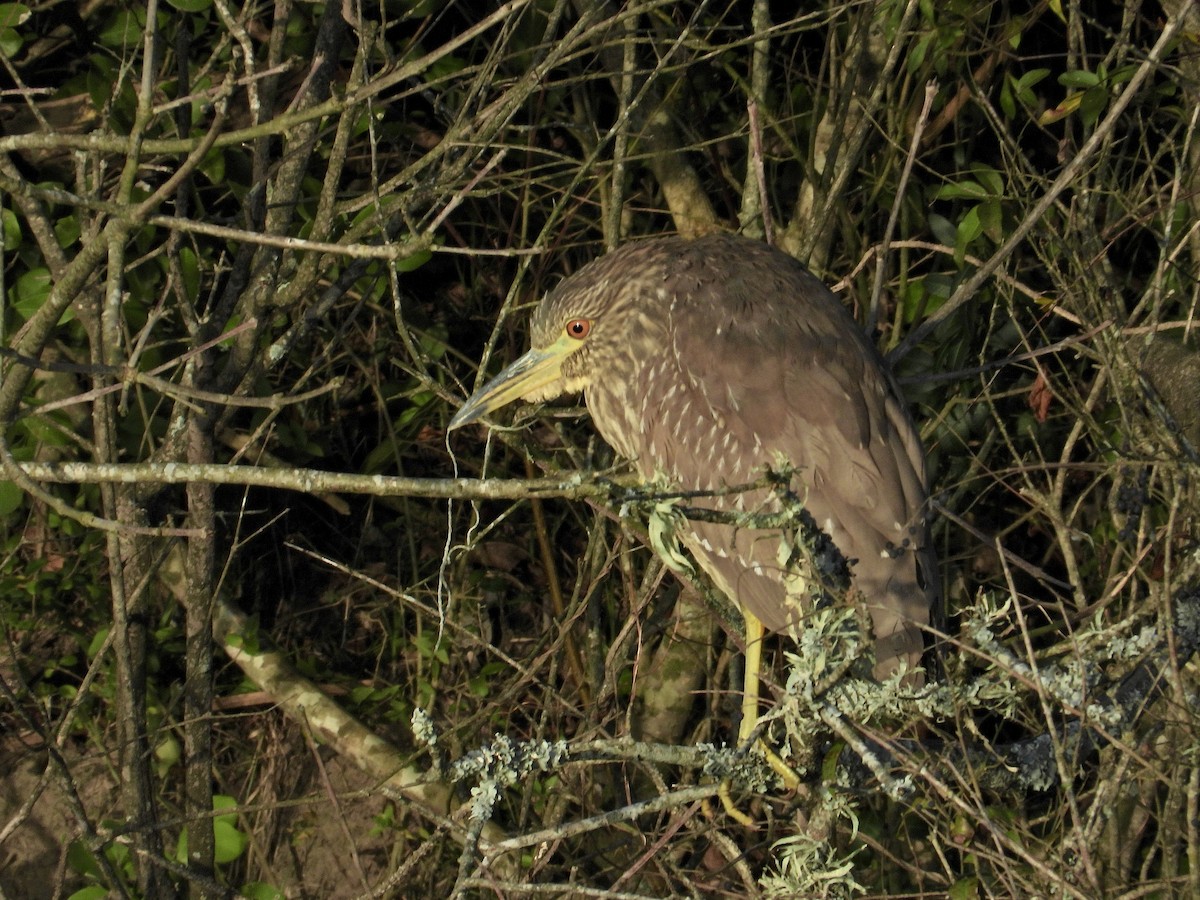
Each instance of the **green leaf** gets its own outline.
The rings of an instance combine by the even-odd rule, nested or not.
[[[363,474],[378,474],[393,467],[396,455],[396,449],[393,441],[384,441],[369,452],[361,467]]]
[[[50,292],[52,283],[49,271],[42,266],[23,273],[17,280],[15,288],[15,300],[11,306],[24,320],[28,320],[42,307]],[[69,321],[75,316],[69,308],[60,319],[59,324]]]
[[[68,900],[105,900],[109,893],[106,887],[96,885],[83,888],[69,895]]]
[[[248,623],[246,631],[239,633],[230,633],[225,638],[225,644],[233,648],[241,650],[252,655],[257,655],[261,649],[258,640],[258,625],[256,620]],[[245,691],[257,690],[257,686],[249,682],[245,687]]]
[[[394,264],[397,272],[403,273],[410,272],[424,265],[432,256],[432,251],[428,250],[423,250],[398,260]]]
[[[999,201],[993,199],[980,204],[977,208],[983,232],[994,242],[998,244],[1002,241],[1003,234],[1002,223],[1002,207]]]
[[[198,168],[213,185],[221,185],[226,179],[226,156],[224,148],[214,148],[207,153]]]
[[[10,210],[6,208],[0,211],[0,229],[2,229],[4,250],[9,251],[17,249],[21,245],[22,234],[19,221],[15,214]]]
[[[1079,70],[1062,73],[1058,76],[1058,82],[1065,87],[1084,89],[1092,87],[1100,83],[1100,77],[1097,73]]]
[[[412,639],[413,645],[421,657],[428,659],[434,659],[443,664],[448,664],[449,660],[445,642],[438,642],[436,634],[429,631],[423,631]]]
[[[1043,80],[1050,74],[1051,70],[1047,68],[1040,68],[1031,70],[1020,77],[1016,83],[1020,92],[1024,92],[1029,90]]]
[[[992,199],[1000,197],[1004,194],[1004,183],[1003,176],[994,169],[984,166],[980,166],[975,168],[974,173],[987,192],[988,199]]]
[[[215,863],[222,865],[227,865],[240,857],[245,851],[248,844],[248,837],[231,824],[217,819],[214,823]]]
[[[209,9],[212,5],[212,0],[167,0],[168,4],[181,12],[190,13],[198,13]]]
[[[142,43],[146,21],[146,8],[119,9],[106,23],[97,36],[99,43],[104,46],[116,48],[120,48]]]
[[[156,772],[160,778],[165,777],[170,770],[182,760],[182,748],[178,739],[169,734],[158,742],[154,749],[155,765]]]
[[[18,3],[0,3],[0,28],[14,28],[26,22],[30,16],[30,8],[24,4]]]
[[[1080,119],[1088,126],[1094,125],[1098,120],[1109,100],[1109,92],[1105,86],[1096,86],[1084,92],[1079,107]]]
[[[225,865],[239,858],[248,846],[248,837],[236,828],[237,813],[217,814],[212,821],[214,836],[215,852],[214,856],[216,864]],[[188,857],[188,832],[186,826],[181,832],[177,843],[175,857],[179,863],[186,864]],[[236,807],[236,799],[226,795],[213,795],[213,811]]]
[[[987,199],[990,195],[986,188],[977,182],[968,180],[944,185],[935,193],[935,199]]]
[[[48,269],[44,267],[38,267],[28,270],[19,276],[16,285],[16,294],[18,303],[34,304],[33,310],[39,307],[49,294],[51,286],[51,277]]]
[[[1013,90],[1014,80],[1011,75],[1007,75],[1002,83],[999,101],[1001,109],[1006,119],[1013,119],[1016,114],[1016,105],[1013,94]]]
[[[935,36],[933,32],[929,32],[920,37],[909,55],[907,67],[910,73],[915,73],[919,71],[925,59],[929,47]]]
[[[184,246],[179,249],[179,261],[183,284],[181,286],[184,294],[190,302],[194,304],[198,300],[200,282],[199,265],[198,258],[192,248]]]
[[[67,857],[67,865],[78,874],[98,880],[103,878],[103,873],[93,854],[80,841],[72,841],[68,848]]]
[[[480,699],[486,698],[489,694],[490,690],[490,684],[487,678],[480,675],[475,675],[469,680],[468,685],[470,692],[476,697]]]
[[[900,298],[903,309],[903,316],[905,324],[912,324],[923,310],[927,294],[924,284],[924,278],[913,278],[908,281]]]
[[[401,205],[402,200],[399,194],[393,193],[377,198],[374,202],[360,210],[351,220],[351,226],[360,225],[377,217],[382,213],[388,212]]]
[[[1032,70],[1026,73],[1019,78],[1014,80],[1010,76],[1008,82],[1012,84],[1012,89],[1015,100],[1028,109],[1034,109],[1039,103],[1038,96],[1034,93],[1033,88],[1050,74],[1050,70],[1045,68]]]
[[[1133,65],[1127,65],[1119,68],[1109,75],[1107,82],[1110,86],[1125,83],[1132,79],[1138,67]]]
[[[969,210],[959,223],[956,230],[955,251],[955,261],[960,267],[965,260],[966,253],[969,246],[982,232],[982,224],[980,220],[979,207],[977,206]]]
[[[15,29],[7,28],[0,28],[0,53],[10,57],[14,56],[19,52],[23,42],[23,38]]]
[[[108,628],[101,628],[93,635],[86,651],[86,655],[89,660],[94,660],[107,638],[108,632]]]
[[[948,274],[930,274],[923,279],[925,289],[928,294],[925,310],[927,315],[941,308],[949,298],[953,292],[956,282],[954,278]]]
[[[104,853],[113,866],[121,870],[127,875],[133,876],[132,849],[127,845],[120,842],[113,842],[106,845]]]
[[[436,360],[442,358],[446,352],[447,347],[445,339],[447,335],[445,327],[435,325],[432,330],[422,334],[419,341],[422,352],[432,359]],[[430,402],[435,398],[432,392],[424,392]],[[416,394],[412,400],[416,402]]]
[[[0,481],[0,516],[6,516],[20,508],[24,498],[24,492],[14,483],[10,481]]]
[[[16,30],[18,26],[24,24],[30,16],[30,8],[24,4],[16,3],[2,3],[0,7],[0,51],[10,57],[18,53],[24,41],[23,36]]]
[[[453,55],[447,55],[439,58],[428,67],[425,74],[428,81],[435,82],[443,78],[447,78],[465,69],[468,64],[464,58]]]
[[[20,425],[35,443],[51,447],[62,447],[71,445],[69,420],[65,420],[61,415],[53,412],[48,416],[22,420]],[[68,429],[66,434],[63,429],[64,425]]]
[[[239,892],[241,896],[250,900],[284,900],[285,895],[275,887],[262,882],[250,882],[243,886]]]
[[[64,249],[69,248],[77,242],[81,235],[81,229],[77,215],[70,215],[60,218],[55,222],[54,229],[57,241],[60,247]]]

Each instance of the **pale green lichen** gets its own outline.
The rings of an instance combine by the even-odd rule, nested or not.
[[[411,717],[411,725],[414,739],[432,751],[437,751],[437,734],[431,717],[422,708],[418,707],[413,710]]]
[[[708,743],[698,743],[695,748],[702,752],[703,760],[702,775],[715,781],[731,781],[752,792],[763,793],[781,787],[782,780],[770,767],[757,744],[751,750]]]
[[[841,852],[829,837],[839,819],[848,822],[850,833],[847,843],[853,843],[857,839],[858,821],[856,808],[845,793],[823,790],[816,793],[816,804],[809,812],[809,823],[806,829],[782,839],[773,846],[774,864],[764,873],[759,883],[765,897],[772,898],[849,898],[866,890],[855,878],[855,857],[862,851],[862,846]]]
[[[449,768],[448,778],[454,782],[472,779],[495,782],[499,786],[511,785],[521,778],[536,771],[546,771],[558,767],[569,759],[570,751],[566,741],[535,741],[518,742],[504,735],[496,734],[491,744],[480,748],[455,761]]]
[[[470,818],[476,822],[486,822],[491,816],[499,796],[499,785],[495,780],[485,779],[471,789]]]

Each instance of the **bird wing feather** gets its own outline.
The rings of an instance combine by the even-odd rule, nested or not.
[[[738,240],[727,248],[693,245],[672,260],[672,293],[667,330],[677,389],[671,403],[659,403],[646,436],[656,451],[638,459],[645,476],[665,475],[686,489],[720,489],[715,472],[745,484],[786,462],[795,468],[794,489],[852,566],[853,584],[871,612],[877,642],[877,674],[886,674],[902,658],[916,665],[922,652],[921,626],[928,623],[935,594],[921,583],[920,559],[925,547],[923,450],[879,355],[835,296],[799,264],[782,264],[776,251]],[[795,626],[805,605],[781,564],[780,542],[788,536],[712,523],[696,523],[684,540],[716,583],[773,631]],[[772,510],[776,504],[769,492],[761,490],[742,497],[742,508]],[[735,497],[715,497],[704,504],[719,509],[737,508]]]

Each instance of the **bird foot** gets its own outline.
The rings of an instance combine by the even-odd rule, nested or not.
[[[734,802],[730,793],[730,780],[722,780],[718,786],[718,794],[727,815],[745,827],[752,829],[756,828],[754,820],[747,814],[738,809]]]
[[[756,743],[756,749],[764,758],[773,771],[778,775],[787,791],[796,790],[800,785],[800,779],[792,769],[784,762],[780,756],[760,739]],[[749,828],[756,828],[754,820],[747,814],[739,809],[733,801],[730,791],[730,782],[727,778],[718,784],[718,796],[727,815],[743,826]]]
[[[797,789],[800,785],[799,776],[785,763],[781,757],[761,740],[758,743],[758,748],[765,758],[768,764],[783,782],[785,789],[792,791]]]

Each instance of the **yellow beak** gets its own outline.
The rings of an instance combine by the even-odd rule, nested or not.
[[[582,341],[563,335],[559,340],[545,348],[531,350],[512,363],[465,401],[448,425],[448,429],[452,430],[471,423],[519,398],[535,395],[538,390],[560,379],[562,366],[567,357],[582,346]]]

